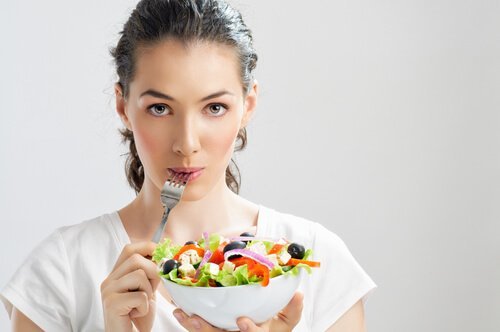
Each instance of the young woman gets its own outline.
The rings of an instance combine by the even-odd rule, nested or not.
[[[201,231],[231,236],[246,232],[274,238],[285,237],[314,250],[314,258],[323,264],[304,280],[294,297],[278,316],[259,326],[244,316],[238,320],[239,329],[246,331],[364,331],[363,299],[375,286],[338,237],[319,224],[252,203],[237,195],[239,187],[237,172],[230,165],[233,152],[246,145],[246,127],[257,107],[258,85],[252,74],[257,60],[250,33],[239,13],[222,0],[142,0],[130,16],[113,51],[119,79],[115,86],[116,109],[125,127],[121,132],[131,151],[126,166],[128,180],[137,195],[131,203],[119,210],[79,224],[58,229],[38,246],[2,291],[1,296],[9,313],[14,331],[133,331],[219,331],[198,317],[189,317],[171,303],[169,295],[160,282],[155,264],[145,257],[151,254],[155,246],[151,240],[159,224],[163,211],[159,193],[166,179],[177,173],[190,173],[190,179],[181,200],[171,213],[163,235],[180,244],[200,237]]]

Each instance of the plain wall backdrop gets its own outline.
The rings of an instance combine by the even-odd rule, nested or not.
[[[354,256],[379,286],[367,301],[367,323],[370,331],[500,331],[500,1],[463,0],[363,1],[234,0],[252,30],[259,57],[257,77],[261,85],[259,106],[249,130],[249,148],[236,156],[242,172],[242,195],[255,202],[320,222],[344,239]],[[28,0],[2,2],[0,13],[0,211],[1,215],[0,286],[4,285],[36,244],[59,226],[73,224],[122,207],[135,196],[126,183],[123,167],[125,147],[121,145],[117,129],[122,126],[114,110],[113,87],[115,75],[108,49],[117,42],[118,33],[136,1],[96,1]],[[8,318],[3,309],[0,314],[0,330],[8,331]]]

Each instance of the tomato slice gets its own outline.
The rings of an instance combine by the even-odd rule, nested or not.
[[[213,253],[209,260],[209,262],[216,264],[219,264],[224,262],[224,256],[223,251],[219,248]]]
[[[177,253],[173,258],[173,259],[178,260],[181,254],[189,250],[195,250],[201,258],[202,256],[203,258],[205,250],[204,249],[199,247],[194,244],[187,244],[189,245],[184,245]]]
[[[289,266],[294,266],[299,264],[300,263],[305,264],[311,267],[320,267],[320,262],[314,261],[304,260],[292,258],[290,258],[286,265]]]
[[[223,254],[224,247],[228,244],[225,241],[221,243],[215,252],[214,252],[209,260],[209,262],[216,264],[219,264],[224,262],[224,252]]]

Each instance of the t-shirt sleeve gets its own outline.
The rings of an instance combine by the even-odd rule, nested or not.
[[[71,282],[71,276],[69,271],[67,254],[63,239],[59,231],[55,231],[34,249],[14,274],[9,282],[1,291],[0,298],[4,304],[10,317],[14,306],[42,329],[48,331],[72,331],[71,312],[74,307],[74,301]]]
[[[312,289],[314,308],[312,314],[312,331],[324,331],[332,325],[357,302],[362,299],[364,303],[369,293],[376,288],[376,285],[357,262],[348,249],[344,242],[335,234],[320,224],[315,223],[316,230],[315,235],[315,241],[313,247],[313,259],[321,262],[321,268],[313,270],[312,279]]]

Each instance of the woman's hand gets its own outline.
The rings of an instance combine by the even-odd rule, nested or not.
[[[141,242],[126,245],[122,251],[112,271],[106,279],[101,283],[101,293],[106,331],[133,331],[132,323],[140,332],[145,331],[150,331],[153,325],[156,309],[155,292],[160,282],[156,265],[150,260],[144,257],[151,255],[155,248],[156,244],[152,242]]]
[[[290,332],[297,325],[300,320],[303,306],[303,294],[297,291],[294,296],[285,308],[274,317],[263,324],[257,325],[247,317],[240,317],[237,322],[238,326],[242,332],[262,332],[266,331],[279,332]],[[200,331],[207,332],[224,331],[214,327],[205,321],[200,317],[194,315],[190,317],[185,314],[181,309],[175,309],[173,315],[177,318],[181,325],[189,331]]]

